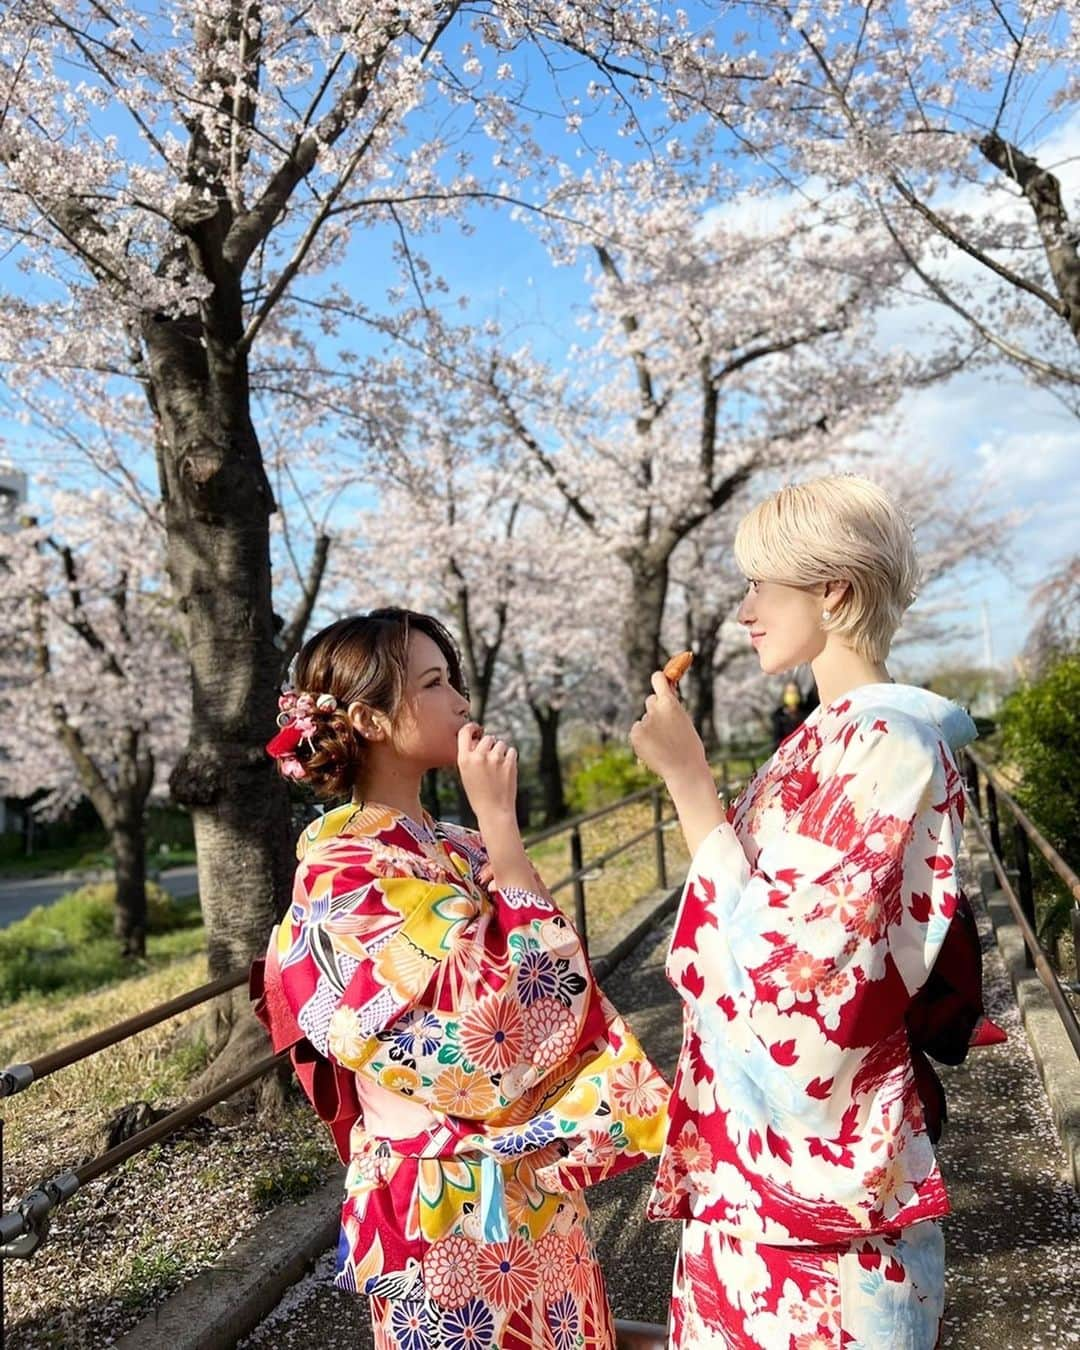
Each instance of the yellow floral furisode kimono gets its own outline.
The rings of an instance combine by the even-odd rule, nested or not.
[[[603,1280],[585,1229],[584,1188],[659,1153],[667,1127],[668,1088],[595,984],[577,933],[548,899],[525,890],[486,891],[477,882],[486,857],[478,834],[454,825],[414,820],[379,804],[348,805],[329,812],[301,835],[292,906],[272,935],[264,972],[257,971],[252,988],[277,1048],[291,1046],[298,1074],[348,1162],[337,1285],[370,1296],[378,1350],[598,1349],[615,1345]]]

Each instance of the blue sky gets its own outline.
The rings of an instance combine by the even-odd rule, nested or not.
[[[943,652],[908,649],[902,660],[913,669],[940,659],[979,661],[983,648],[983,612],[989,616],[995,662],[1010,663],[1021,645],[1030,622],[1029,592],[1075,547],[1080,530],[1080,442],[1075,419],[1044,392],[1031,389],[1009,373],[964,374],[931,389],[912,392],[902,399],[888,448],[899,455],[931,456],[953,469],[964,482],[988,483],[1002,507],[1023,507],[1029,515],[1012,540],[1012,563],[1007,572],[981,567],[956,574],[946,589],[955,605],[957,636]],[[555,268],[531,230],[492,210],[475,214],[476,233],[468,237],[451,224],[417,242],[420,250],[468,303],[467,317],[496,316],[514,345],[528,339],[540,355],[556,360],[576,337],[575,318],[588,299],[582,266]],[[392,282],[386,231],[359,232],[342,269],[346,275],[369,274],[371,295]],[[1080,190],[1080,119],[1075,119],[1053,134],[1053,161],[1060,164],[1069,208],[1075,219]],[[892,340],[918,343],[924,328],[940,318],[929,303],[896,318]],[[601,118],[591,135],[608,149],[629,150]],[[10,257],[0,272],[0,284],[26,290],[27,281],[15,273]],[[26,435],[20,427],[0,425],[17,445]],[[371,336],[362,330],[355,335],[358,348],[369,348]],[[584,80],[570,75],[565,86],[572,93]],[[550,135],[556,143],[565,139],[553,122]]]

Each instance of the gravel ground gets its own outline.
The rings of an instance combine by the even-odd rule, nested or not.
[[[951,1118],[940,1155],[955,1207],[946,1227],[948,1258],[947,1306],[942,1346],[956,1350],[1053,1350],[1080,1345],[1080,1198],[1070,1185],[1045,1096],[987,920],[980,914],[985,954],[985,986],[989,1013],[1009,1034],[1009,1044],[974,1051],[965,1065],[943,1071]],[[621,1176],[591,1192],[594,1228],[616,1317],[664,1322],[677,1237],[675,1224],[647,1225],[642,1212],[654,1169],[650,1166]],[[242,1344],[243,1350],[372,1350],[365,1300],[332,1289],[333,1253],[327,1252],[307,1278],[291,1288],[269,1318]],[[670,928],[665,924],[613,973],[606,986],[617,1006],[628,1015],[650,1054],[665,1072],[672,1071],[681,1035],[678,1009],[662,970]]]

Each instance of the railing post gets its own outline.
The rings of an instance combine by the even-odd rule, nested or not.
[[[1021,907],[1033,930],[1037,932],[1037,925],[1028,840],[1026,833],[1020,823],[1016,822],[1013,826],[1013,836],[1017,866],[1019,896]],[[1025,942],[1025,959],[1028,968],[1034,968],[1034,959]]]
[[[978,766],[974,759],[970,756],[966,756],[966,777],[969,796],[976,812],[981,812],[980,785]]]
[[[988,776],[986,783],[986,791],[987,813],[992,846],[999,859],[1004,862],[1000,832],[997,796],[993,783]]]
[[[1072,935],[1073,939],[1075,971],[1078,985],[1080,985],[1080,905],[1074,903],[1070,913]]]
[[[666,863],[664,838],[661,826],[663,815],[663,804],[660,787],[656,786],[652,793],[655,850],[656,864],[656,880],[658,889],[666,889],[668,885]]]
[[[585,897],[585,884],[581,873],[584,867],[581,834],[578,826],[574,826],[571,832],[570,846],[571,860],[571,869],[573,873],[573,892],[575,916],[575,925],[583,945],[587,948],[587,939]]]

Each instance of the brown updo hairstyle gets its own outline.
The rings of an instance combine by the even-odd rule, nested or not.
[[[351,726],[345,711],[357,701],[395,721],[407,688],[409,636],[413,631],[424,633],[436,643],[447,663],[450,682],[456,690],[467,696],[458,649],[448,630],[433,616],[397,607],[387,607],[337,620],[310,638],[298,652],[292,680],[297,691],[316,696],[325,692],[336,698],[338,710],[317,717],[312,749],[303,741],[294,753],[304,766],[304,780],[321,799],[349,798],[362,771],[367,754],[367,741]]]

